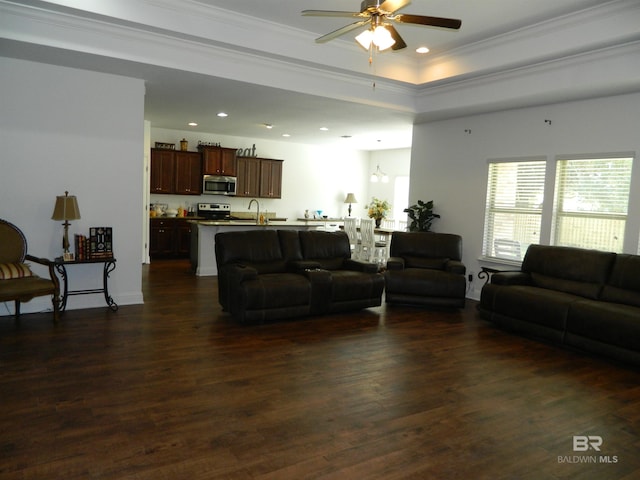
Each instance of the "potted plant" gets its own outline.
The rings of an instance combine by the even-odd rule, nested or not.
[[[408,216],[411,220],[409,227],[409,232],[426,232],[430,231],[432,223],[436,218],[440,218],[440,215],[433,213],[433,200],[424,203],[421,199],[417,203],[405,209],[404,212],[408,214]]]
[[[381,200],[374,197],[372,197],[372,201],[365,207],[368,209],[368,214],[369,218],[375,219],[375,223],[376,227],[380,227],[382,219],[386,217],[391,208],[391,204],[385,200]]]

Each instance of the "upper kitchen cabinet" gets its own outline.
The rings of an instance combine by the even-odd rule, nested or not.
[[[201,194],[202,182],[202,168],[201,155],[197,152],[188,152],[159,149],[151,149],[150,178],[150,193],[197,195]]]
[[[237,176],[236,157],[236,149],[217,147],[203,147],[201,151],[202,152],[203,168],[202,174],[209,175]]]
[[[245,197],[260,197],[260,170],[261,162],[259,158],[251,157],[237,157],[237,181],[236,196]]]
[[[175,153],[175,180],[174,185],[176,194],[199,195],[202,189],[202,164],[200,152],[185,152],[181,151]]]
[[[269,198],[281,198],[282,178],[282,169],[283,161],[281,160],[267,159],[260,159],[260,197]]]
[[[171,150],[155,149],[151,149],[150,176],[150,193],[174,193],[175,151]]]

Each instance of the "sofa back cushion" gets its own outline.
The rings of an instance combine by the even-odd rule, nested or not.
[[[449,260],[461,261],[462,257],[462,240],[461,236],[454,234],[423,232],[394,232],[391,239],[390,252],[390,257],[402,257],[405,261],[405,267],[416,268],[444,269],[445,264]]]
[[[282,272],[286,271],[286,263],[283,257],[277,231],[264,229],[255,230],[217,233],[215,239],[215,251],[217,264],[219,269],[228,264],[241,264],[255,268],[259,274]]]
[[[593,299],[599,298],[603,287],[611,271],[616,255],[615,253],[569,247],[538,245],[530,245],[526,253],[521,267],[522,271],[530,274],[533,286],[561,291]]]
[[[303,259],[298,231],[296,230],[285,229],[277,231],[280,243],[282,255],[285,261],[298,261]]]
[[[304,260],[312,260],[318,262],[322,268],[329,270],[336,270],[341,268],[344,264],[344,260],[351,257],[349,239],[347,234],[342,231],[333,232],[319,231],[300,231],[299,234],[301,249]]]
[[[636,306],[640,307],[640,256],[625,254],[618,254],[614,263],[613,269],[609,280],[603,289],[601,300],[612,302]]]

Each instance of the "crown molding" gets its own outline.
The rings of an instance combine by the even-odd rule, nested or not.
[[[511,69],[507,71],[502,70],[479,75],[468,75],[453,81],[445,81],[423,86],[416,94],[416,108],[418,112],[418,122],[424,122],[500,110],[575,100],[596,96],[606,96],[640,92],[640,40],[621,45],[609,46],[598,50]]]
[[[479,74],[500,70],[508,71],[519,66],[534,64],[596,50],[608,45],[626,43],[640,38],[638,23],[640,19],[640,3],[636,0],[615,0],[568,15],[563,16],[453,49],[443,54],[431,56],[420,62],[418,83],[423,85],[444,80],[455,80],[455,77],[474,73]]]
[[[159,28],[140,29],[137,25],[128,22],[120,23],[106,22],[104,17],[94,15],[79,17],[68,12],[53,11],[2,2],[0,6],[0,25],[5,39],[86,54],[192,72],[310,94],[380,106],[406,112],[412,112],[414,90],[411,85],[381,77],[373,77],[369,72],[360,73],[316,63],[308,60],[293,63],[289,57],[277,54],[268,54],[261,50],[220,42],[213,39],[169,32]],[[81,69],[83,65],[71,65]],[[371,88],[374,80],[376,88]]]

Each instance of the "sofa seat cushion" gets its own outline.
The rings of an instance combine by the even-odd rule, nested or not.
[[[291,273],[276,273],[272,274],[263,274],[258,276],[254,279],[242,282],[240,289],[240,302],[245,310],[268,309],[273,309],[292,306],[309,304],[310,300],[310,283],[304,276]]]
[[[483,308],[505,317],[511,317],[526,322],[534,323],[558,330],[565,330],[570,305],[582,299],[580,297],[563,292],[536,287],[515,285],[503,286],[488,284],[483,288],[481,302]]]
[[[426,269],[420,268],[406,268],[402,270],[387,271],[385,275],[387,292],[400,292],[405,295],[414,296],[437,297],[449,297],[453,298],[464,297],[466,285],[464,276],[452,274],[441,270]]]
[[[585,300],[571,304],[567,324],[567,333],[632,350],[640,351],[640,309],[633,306],[595,301]]]
[[[384,277],[379,274],[371,274],[354,271],[344,270],[336,270],[331,271],[332,293],[332,302],[339,302],[374,298],[381,297],[384,286]]]

